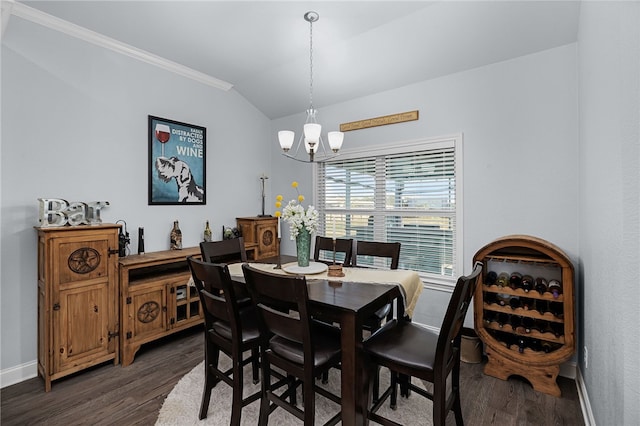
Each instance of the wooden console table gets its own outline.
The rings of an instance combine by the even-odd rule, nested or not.
[[[188,285],[190,273],[186,258],[191,255],[200,258],[199,246],[179,250],[168,250],[124,257],[119,260],[120,299],[121,307],[120,336],[121,362],[123,367],[131,364],[138,349],[144,344],[203,322],[203,316],[198,294],[196,288]]]

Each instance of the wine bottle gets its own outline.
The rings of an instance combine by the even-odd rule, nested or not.
[[[484,295],[484,303],[487,304],[493,304],[498,303],[496,296],[496,293],[490,292],[485,292]]]
[[[522,324],[522,317],[517,315],[511,315],[510,320],[510,326],[511,324],[513,330],[516,331],[516,329],[521,328]]]
[[[498,314],[494,311],[488,310],[484,310],[483,314],[483,318],[486,323],[488,324],[496,320],[496,315]]]
[[[520,307],[521,305],[519,297],[515,296],[511,296],[509,300],[509,304],[512,310],[513,308],[514,310]]]
[[[563,303],[551,301],[550,303],[549,301],[549,310],[555,317],[559,318],[563,318],[564,316],[564,307]]]
[[[521,336],[517,337],[518,350],[520,353],[524,353],[524,350],[526,346],[526,338],[525,338]]]
[[[529,310],[534,308],[534,299],[524,297],[520,297],[521,307],[525,310]]]
[[[503,287],[507,287],[509,284],[509,274],[505,273],[507,272],[503,272],[501,273],[500,273],[497,279],[497,282],[498,286]]]
[[[538,299],[535,304],[535,309],[541,314],[545,314],[547,311],[548,313],[548,303],[546,300]]]
[[[495,295],[497,303],[501,306],[505,306],[509,304],[510,296],[507,294],[505,294],[499,293]]]
[[[206,222],[206,225],[203,234],[203,238],[205,242],[211,242],[212,240],[212,232],[209,223],[208,219]]]
[[[509,286],[513,289],[521,288],[522,284],[522,276],[523,275],[518,272],[514,272],[510,275],[509,282]]]
[[[534,283],[534,281],[531,275],[524,275],[523,277],[522,275],[521,285],[522,289],[526,292],[528,292],[533,289]]]
[[[499,312],[497,318],[497,320],[499,327],[503,327],[504,325],[505,324],[509,322],[509,315],[503,312]]]
[[[547,290],[547,286],[548,284],[546,279],[541,277],[537,277],[535,281],[535,290],[538,291],[542,296]]]
[[[562,323],[552,322],[549,325],[551,332],[557,337],[564,335],[564,326]]]
[[[182,248],[182,234],[177,220],[175,220],[170,235],[170,246],[171,250],[181,250]]]
[[[496,284],[498,278],[497,273],[493,271],[489,271],[486,276],[485,280],[485,284],[489,285],[493,285]]]
[[[549,281],[548,286],[548,290],[552,293],[554,298],[558,298],[561,293],[562,295],[562,286],[558,280],[553,279]]]
[[[533,328],[535,324],[535,322],[533,318],[529,317],[523,317],[522,320],[522,325],[524,328],[525,333],[530,333]]]

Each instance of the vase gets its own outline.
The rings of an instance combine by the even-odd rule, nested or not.
[[[302,228],[296,237],[297,261],[299,267],[309,267],[310,251],[310,246],[311,234],[306,228]]]

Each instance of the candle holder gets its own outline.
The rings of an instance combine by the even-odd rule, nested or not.
[[[280,246],[281,241],[281,237],[278,237],[277,240],[278,247],[277,250],[278,253],[277,258],[277,262],[276,266],[272,269],[282,269],[281,260],[281,244]]]
[[[333,264],[328,266],[328,270],[327,275],[331,277],[344,277],[345,275],[342,268],[342,265],[336,265],[336,240],[337,239],[333,238]]]

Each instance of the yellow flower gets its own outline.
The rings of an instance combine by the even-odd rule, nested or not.
[[[291,185],[293,188],[297,188],[298,187],[298,183],[297,181],[293,181]]]
[[[277,208],[280,208],[282,204],[281,201],[277,201],[275,204],[276,209]]]
[[[277,195],[276,198],[277,201],[280,202],[283,200],[283,196],[281,195]]]
[[[303,195],[298,195],[298,202],[302,203],[304,200],[305,199]]]
[[[278,218],[281,217],[281,212],[279,211],[275,211],[274,215]]]

